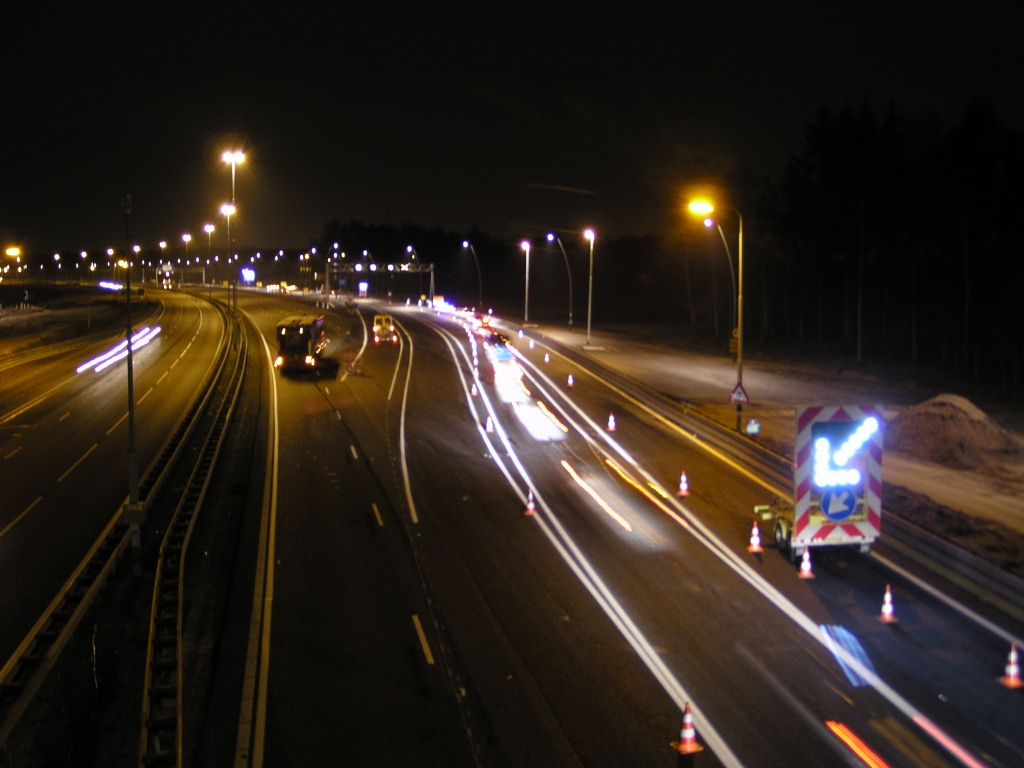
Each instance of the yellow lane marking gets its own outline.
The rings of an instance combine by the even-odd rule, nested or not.
[[[109,435],[127,418],[128,414],[127,411],[111,428],[107,430],[106,435],[110,436]]]
[[[358,460],[359,458],[356,449],[354,445],[350,445],[350,450],[354,460]]]
[[[58,478],[57,483],[61,482],[66,477],[81,463],[85,460],[85,458],[93,452],[99,445],[95,444],[87,450],[65,473]]]
[[[0,537],[2,537],[16,524],[33,508],[44,498],[41,496],[37,498],[30,504],[10,523],[2,530],[0,530]]]
[[[140,404],[153,390],[153,387],[149,387],[151,388],[141,397],[139,399],[136,404]]]
[[[429,645],[418,616],[413,613],[412,619],[428,665],[434,665],[434,658],[431,652]]]
[[[68,412],[64,414],[58,419],[59,422],[64,420],[69,417],[70,413],[71,412]]]
[[[375,516],[379,526],[383,527],[384,523],[378,509],[377,505],[374,503],[371,504]]]
[[[156,384],[159,385],[168,374],[170,370],[168,370],[157,380]]]
[[[6,455],[4,457],[5,460],[9,459],[20,451],[21,451],[23,446],[20,446],[15,449]]]
[[[180,357],[174,361],[171,365],[169,369],[170,370],[174,368],[180,361]]]

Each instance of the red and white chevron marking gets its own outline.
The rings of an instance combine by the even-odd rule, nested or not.
[[[864,497],[867,519],[858,522],[833,523],[816,511],[820,497],[818,490],[812,486],[813,463],[812,426],[815,422],[834,421],[862,421],[874,415],[880,425],[884,424],[880,407],[869,406],[821,406],[798,408],[797,419],[794,527],[792,541],[797,546],[839,544],[848,544],[873,540],[880,535],[881,513],[881,494],[882,428],[873,433],[866,442]]]

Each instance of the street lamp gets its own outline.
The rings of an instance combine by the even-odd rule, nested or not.
[[[482,295],[482,276],[478,259],[473,246],[468,240],[464,240],[462,245],[463,249],[466,249],[470,250],[475,262],[478,274],[478,309],[482,312],[483,310]]]
[[[730,399],[736,402],[737,410],[737,420],[736,427],[737,431],[742,431],[742,404],[748,399],[742,385],[743,324],[743,221],[741,213],[734,207],[725,207],[737,215],[739,224],[738,231],[738,248],[736,318],[737,348],[737,384]],[[691,201],[688,205],[688,209],[693,215],[707,216],[714,212],[714,205],[706,200],[699,199]]]
[[[232,186],[232,191],[231,202],[235,203],[235,171],[236,165],[243,162],[245,158],[244,152],[237,150],[226,150],[222,155],[222,161],[231,166]]]
[[[184,233],[181,238],[184,244],[185,256],[186,265],[188,262],[188,247],[190,242],[192,238],[189,233]]]
[[[526,256],[525,285],[524,323],[524,326],[528,321],[528,308],[529,286],[529,275],[530,255],[531,243],[527,240],[523,240],[520,245],[521,249],[525,252]]]
[[[549,233],[546,238],[549,242],[553,241],[557,243],[563,255],[567,269],[569,284],[569,315],[568,324],[570,328],[573,326],[573,300],[572,295],[573,291],[571,270],[564,247],[559,237],[554,233]]]
[[[587,337],[585,347],[591,347],[591,328],[592,306],[593,274],[593,264],[594,244],[596,236],[593,229],[587,228],[583,233],[584,238],[589,241],[590,248],[589,267],[588,304],[587,327]]]

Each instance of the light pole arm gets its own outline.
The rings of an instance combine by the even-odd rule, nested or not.
[[[470,244],[469,248],[474,259],[478,274],[478,308],[481,312],[483,311],[482,292],[482,275],[478,259],[472,244]]]
[[[737,289],[735,269],[732,262],[731,252],[720,224],[715,224],[722,240],[725,249],[730,270],[730,274],[733,292],[733,305],[731,319],[736,322],[737,294]]]
[[[556,237],[556,240],[563,255],[567,269],[569,284],[569,326],[573,326],[573,289],[571,271],[570,265],[563,245],[560,238]]]

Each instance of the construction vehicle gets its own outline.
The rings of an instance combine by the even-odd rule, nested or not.
[[[307,315],[287,316],[279,321],[276,328],[278,344],[278,354],[273,365],[285,371],[292,370],[306,370],[315,369],[319,364],[327,343],[323,316]]]

